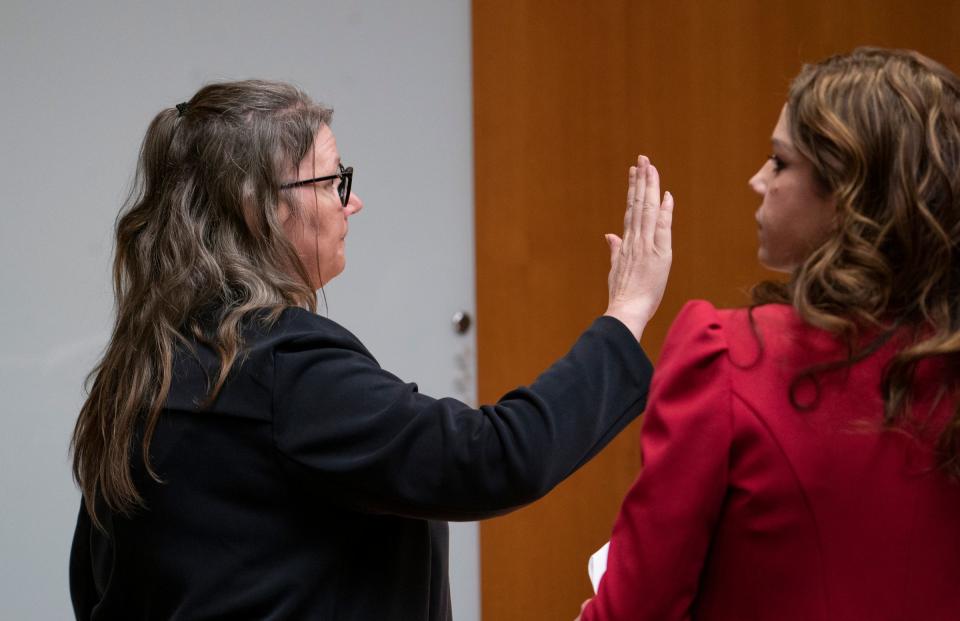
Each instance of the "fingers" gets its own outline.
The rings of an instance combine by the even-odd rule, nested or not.
[[[628,174],[628,185],[626,209],[628,210],[633,206],[636,195],[637,166],[630,166]]]
[[[580,607],[580,614],[573,620],[576,621],[580,621],[582,617],[582,615],[587,606],[592,600],[592,598],[589,598],[583,602]]]
[[[624,232],[628,230],[632,221],[633,207],[636,197],[636,188],[638,173],[637,167],[631,165],[628,175],[628,181],[627,202],[624,214]]]
[[[672,252],[672,217],[674,206],[674,198],[670,192],[666,192],[662,203],[658,212],[653,240],[654,247],[660,254],[668,254]]]
[[[642,204],[646,191],[650,161],[646,156],[640,155],[637,160],[637,167],[635,189],[633,198],[628,209],[629,219],[629,223],[625,222],[624,236],[625,240],[632,240],[634,237],[641,238],[642,228],[642,218],[641,216]]]
[[[647,168],[646,175],[645,191],[642,198],[641,223],[643,237],[645,242],[653,243],[654,235],[660,209],[661,202],[659,173],[652,164]]]
[[[672,213],[674,204],[672,195],[666,193],[661,201],[659,172],[646,156],[639,154],[636,166],[630,166],[628,177],[627,206],[624,217],[624,232],[622,240],[615,236],[608,236],[607,240],[612,250],[621,248],[624,243],[628,249],[639,240],[660,252],[670,252],[672,243]],[[611,241],[611,237],[617,240],[615,244]]]

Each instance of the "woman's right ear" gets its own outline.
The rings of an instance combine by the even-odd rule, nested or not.
[[[291,215],[291,211],[288,205],[284,201],[280,201],[277,208],[277,217],[280,224],[285,224]]]

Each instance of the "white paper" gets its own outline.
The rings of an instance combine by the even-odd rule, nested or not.
[[[593,587],[594,593],[597,593],[601,579],[606,570],[609,542],[607,542],[588,559],[588,573]]]

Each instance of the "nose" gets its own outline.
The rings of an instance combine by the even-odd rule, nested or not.
[[[351,192],[348,202],[344,209],[348,217],[353,215],[362,210],[364,205],[362,200],[355,192]]]
[[[748,185],[757,193],[761,195],[765,194],[767,187],[765,171],[769,163],[769,159],[748,181]]]

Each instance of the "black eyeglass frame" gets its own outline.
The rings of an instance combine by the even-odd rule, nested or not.
[[[338,174],[329,175],[287,183],[280,185],[281,190],[293,188],[334,179],[341,179],[337,189],[342,206],[346,207],[349,201],[352,185],[353,166],[345,167],[340,162]]]

